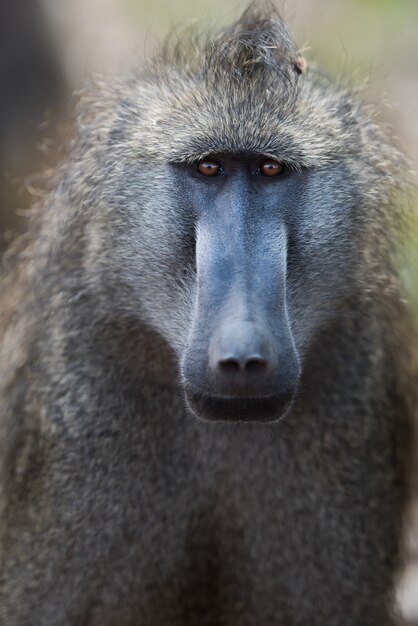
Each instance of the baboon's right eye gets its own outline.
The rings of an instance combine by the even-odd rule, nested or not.
[[[206,159],[208,160],[203,160],[199,162],[197,168],[200,174],[207,177],[212,177],[216,175],[221,172],[221,166],[219,162],[212,160]]]

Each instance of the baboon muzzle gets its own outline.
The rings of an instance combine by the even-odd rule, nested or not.
[[[182,372],[188,404],[194,413],[207,420],[236,421],[272,421],[281,417],[289,407],[294,394],[299,374],[298,360],[292,337],[285,298],[285,270],[286,254],[284,240],[276,242],[269,254],[269,245],[255,245],[238,233],[216,237],[216,231],[199,229],[196,248],[197,284],[197,299],[194,318],[187,349],[182,362]]]

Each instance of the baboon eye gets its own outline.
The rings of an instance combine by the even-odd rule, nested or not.
[[[221,166],[219,162],[212,160],[206,159],[208,160],[203,160],[199,162],[197,168],[200,174],[208,177],[212,177],[217,175],[221,170]]]
[[[278,162],[273,159],[266,159],[260,164],[259,170],[263,175],[271,177],[276,176],[282,172],[283,166]]]

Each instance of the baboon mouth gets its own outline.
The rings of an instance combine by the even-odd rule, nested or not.
[[[272,422],[278,420],[286,413],[290,406],[293,396],[293,390],[287,390],[280,394],[267,396],[251,397],[218,396],[194,391],[187,389],[186,394],[187,403],[191,411],[198,417],[206,421],[231,422]]]

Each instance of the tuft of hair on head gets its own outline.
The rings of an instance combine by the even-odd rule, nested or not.
[[[276,6],[269,0],[250,4],[239,20],[212,40],[207,47],[205,57],[207,71],[213,70],[217,72],[231,71],[241,78],[263,72],[277,72],[291,79],[300,74],[304,65],[301,57],[299,57],[292,37]]]
[[[194,29],[179,36],[172,33],[163,50],[162,56],[157,59],[158,66],[176,67],[207,79],[214,85],[225,76],[234,77],[240,80],[259,78],[268,80],[281,78],[283,83],[296,86],[299,75],[304,73],[307,65],[305,60],[298,52],[291,35],[276,6],[271,0],[254,0],[235,23],[213,36],[200,36]]]

